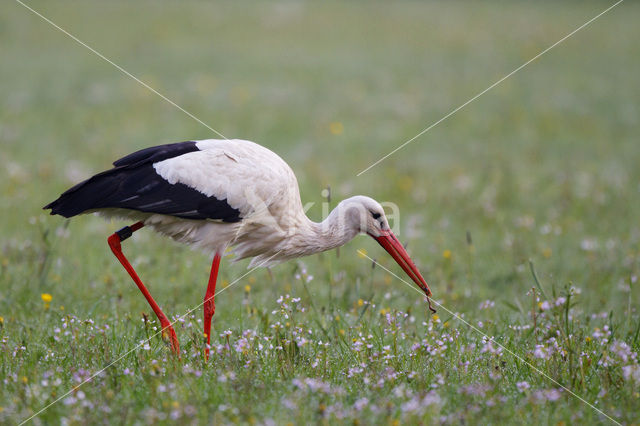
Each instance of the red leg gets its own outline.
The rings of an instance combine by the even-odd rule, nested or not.
[[[138,222],[130,226],[125,227],[113,234],[108,238],[108,242],[111,249],[114,254],[139,288],[148,302],[161,323],[163,338],[168,334],[170,339],[172,351],[179,357],[180,352],[178,340],[174,330],[167,318],[155,301],[129,262],[124,255],[121,248],[121,242],[128,238],[136,231],[144,226],[143,222]]]
[[[211,321],[215,311],[215,305],[214,301],[215,289],[221,257],[217,252],[214,257],[207,289],[204,299],[204,336],[206,337],[208,346],[210,344],[210,339]],[[204,349],[207,361],[209,357],[209,348]]]

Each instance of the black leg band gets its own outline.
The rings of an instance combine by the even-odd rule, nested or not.
[[[120,241],[123,241],[127,239],[132,236],[133,232],[130,226],[126,226],[121,229],[115,232],[118,236],[120,239]]]

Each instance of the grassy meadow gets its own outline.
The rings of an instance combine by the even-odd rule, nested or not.
[[[40,209],[71,185],[109,167],[112,161],[133,151],[156,144],[218,136],[16,3],[7,1],[0,16],[0,424],[19,424],[68,392],[73,391],[29,421],[34,424],[242,423],[247,424],[588,424],[640,424],[640,283],[640,4],[625,2],[365,174],[357,173],[609,6],[611,2],[333,2],[303,3],[30,1],[29,5],[228,137],[255,140],[280,154],[297,173],[303,202],[315,203],[308,213],[315,220],[323,219],[323,188],[331,187],[331,203],[361,193],[399,205],[398,233],[444,308],[430,317],[424,298],[382,268],[407,278],[372,239],[360,236],[341,249],[247,274],[247,263],[223,259],[214,319],[211,360],[205,363],[200,308],[209,272],[210,258],[142,229],[123,248],[162,309],[175,320],[183,354],[177,361],[158,334],[152,311],[108,248],[106,237],[125,224],[89,215],[68,220],[49,216]],[[607,418],[557,384],[561,384],[612,418]]]

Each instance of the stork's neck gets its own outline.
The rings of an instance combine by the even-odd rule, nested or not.
[[[338,208],[335,208],[323,222],[313,222],[304,215],[304,219],[296,234],[292,239],[296,247],[305,255],[316,253],[336,248],[345,244],[352,239],[359,233],[358,229],[348,226],[339,213]]]

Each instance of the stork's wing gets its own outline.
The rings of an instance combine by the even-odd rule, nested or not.
[[[196,142],[197,151],[166,159],[153,164],[155,171],[171,184],[180,183],[196,190],[207,196],[226,201],[231,207],[238,210],[242,218],[266,213],[281,218],[288,214],[302,210],[297,181],[291,168],[277,155],[268,149],[250,141],[238,140],[204,140]]]
[[[201,219],[220,220],[226,222],[236,222],[241,219],[239,210],[229,205],[224,197],[205,193],[196,186],[186,184],[178,179],[167,179],[156,170],[156,166],[170,159],[202,153],[195,142],[184,142],[148,148],[134,153],[114,162],[114,168],[98,174],[66,191],[55,201],[47,205],[44,209],[51,209],[51,214],[59,214],[66,217],[71,217],[84,212],[110,208],[120,208],[152,213],[164,214],[189,219]],[[196,169],[190,172],[195,176],[202,172]]]

